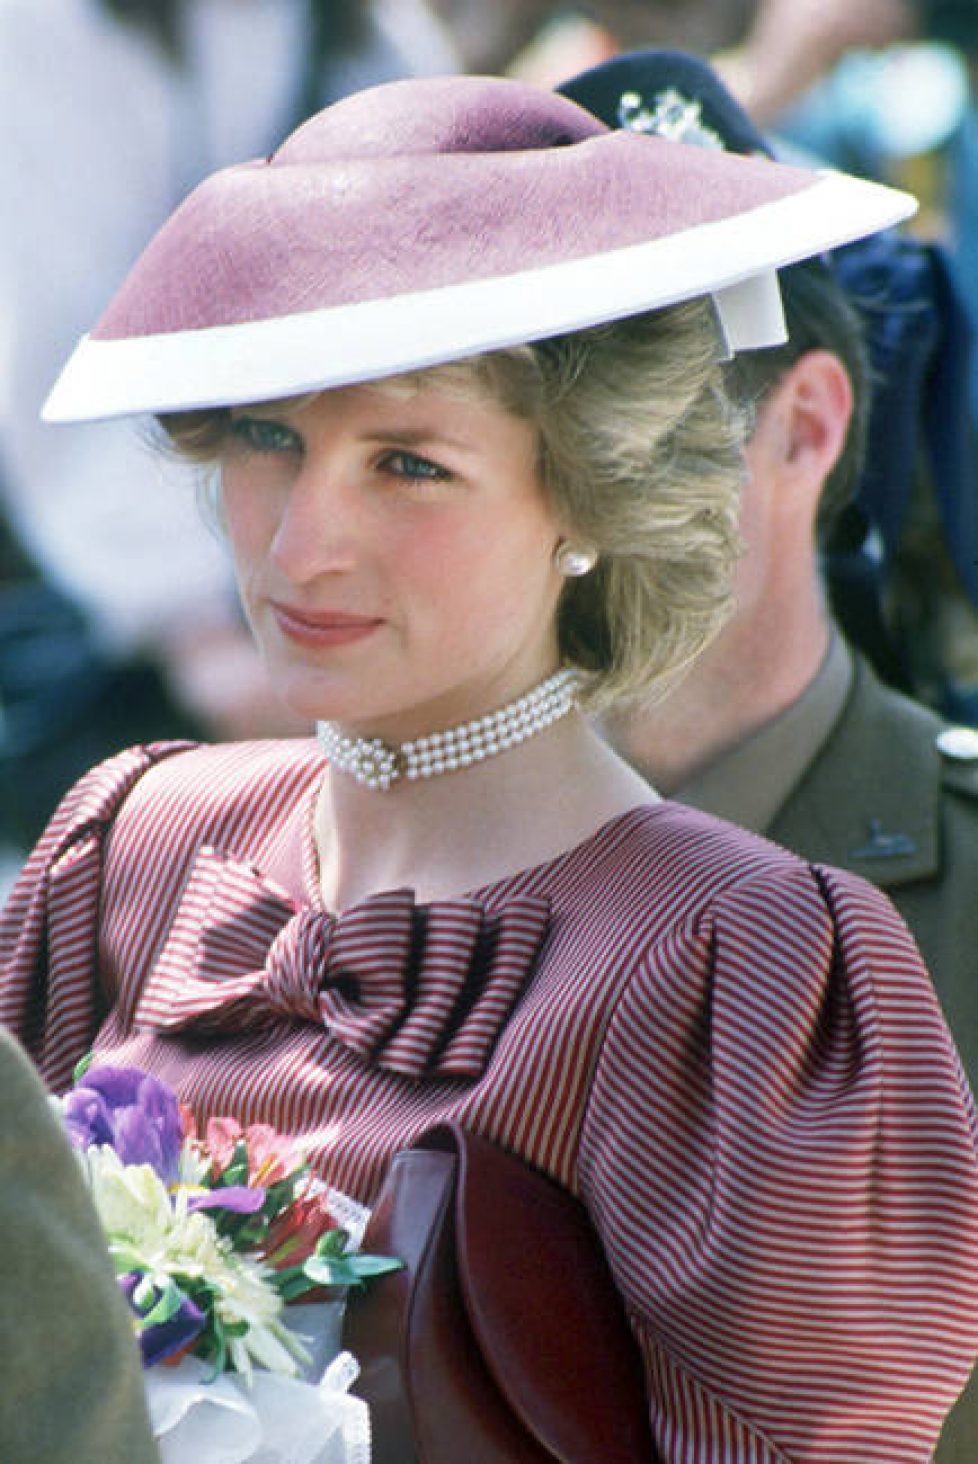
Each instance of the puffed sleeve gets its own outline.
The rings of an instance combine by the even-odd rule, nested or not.
[[[56,1092],[68,1087],[77,1061],[86,1054],[104,1013],[98,981],[98,920],[104,846],[116,812],[140,776],[162,757],[187,748],[187,743],[162,743],[127,750],[90,770],[65,796],[26,863],[0,917],[0,1024],[15,1034],[33,1058],[49,1086]]]
[[[644,1353],[656,1441],[667,1464],[924,1464],[978,1353],[978,1164],[974,1105],[915,947],[898,916],[880,894],[855,876],[799,865],[730,889],[653,951],[614,1012],[596,1072],[580,1153],[580,1187],[600,1230]]]

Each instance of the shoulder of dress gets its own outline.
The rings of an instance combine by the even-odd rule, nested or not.
[[[129,747],[90,768],[65,794],[53,816],[45,837],[62,842],[70,841],[78,833],[110,822],[133,789],[150,770],[169,758],[193,748],[193,742],[171,741]]]
[[[190,809],[205,819],[213,810],[290,801],[321,776],[323,760],[313,740],[285,740],[256,743],[203,744],[185,741],[167,741],[131,746],[89,769],[63,797],[40,841],[48,857],[56,858],[85,835],[138,824],[145,809]]]
[[[246,781],[250,778],[288,776],[293,773],[313,775],[325,768],[325,759],[314,738],[276,738],[258,741],[175,743],[152,744],[143,750],[158,760],[171,749],[180,751],[185,755],[169,766],[170,772],[196,779],[205,774],[226,775]],[[161,769],[160,777],[167,776],[166,770]]]
[[[269,781],[309,778],[319,775],[325,766],[325,759],[313,739],[281,739],[250,742],[157,744],[146,749],[158,765],[154,770],[151,781],[154,786],[179,786],[185,783],[203,797],[214,783],[226,789]],[[172,748],[184,754],[176,759],[160,758],[161,747],[164,753]]]
[[[688,909],[697,899],[706,905],[719,898],[764,882],[792,881],[800,874],[803,884],[811,878],[809,863],[803,856],[762,834],[744,828],[714,814],[667,800],[661,806],[660,816],[645,829],[641,852],[650,874],[659,884],[663,879],[683,895],[683,903]]]
[[[279,817],[320,781],[326,762],[313,739],[271,739],[267,741],[184,745],[182,756],[158,760],[133,788],[119,819],[120,828],[139,832],[147,819],[157,828],[198,830],[204,835],[226,830],[230,821],[245,827]]]

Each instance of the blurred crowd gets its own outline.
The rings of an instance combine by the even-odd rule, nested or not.
[[[1,185],[6,217],[0,247],[0,842],[13,868],[67,784],[93,761],[132,741],[168,737],[239,738],[302,732],[271,699],[234,597],[219,530],[200,509],[198,486],[183,466],[159,467],[131,426],[48,427],[39,418],[40,405],[76,338],[91,325],[134,257],[179,199],[213,168],[268,152],[301,116],[355,89],[392,77],[453,71],[506,72],[549,87],[622,49],[662,45],[712,57],[730,86],[787,156],[794,151],[911,188],[924,204],[914,229],[931,247],[924,280],[910,275],[903,333],[880,348],[912,355],[878,421],[877,456],[895,460],[893,413],[902,419],[900,493],[885,498],[870,483],[825,553],[840,617],[888,679],[962,722],[978,724],[978,545],[969,436],[978,406],[970,323],[978,317],[978,19],[969,0],[599,0],[574,6],[546,0],[84,0],[0,0]]]

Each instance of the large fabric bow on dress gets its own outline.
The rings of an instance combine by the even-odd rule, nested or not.
[[[376,894],[337,916],[297,904],[287,892],[252,867],[205,846],[194,865],[163,952],[144,989],[135,1014],[137,1025],[165,1033],[231,1033],[278,1020],[317,1023],[362,1059],[410,1077],[477,1078],[485,1068],[500,1031],[530,976],[547,928],[548,906],[545,898],[518,895],[497,912],[488,912],[475,900],[460,898],[419,905],[407,888]]]

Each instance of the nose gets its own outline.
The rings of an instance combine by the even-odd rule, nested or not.
[[[270,556],[275,567],[294,583],[305,583],[323,574],[338,573],[351,569],[356,564],[362,526],[362,505],[353,483],[340,466],[317,457],[306,461],[284,497],[270,549]]]

